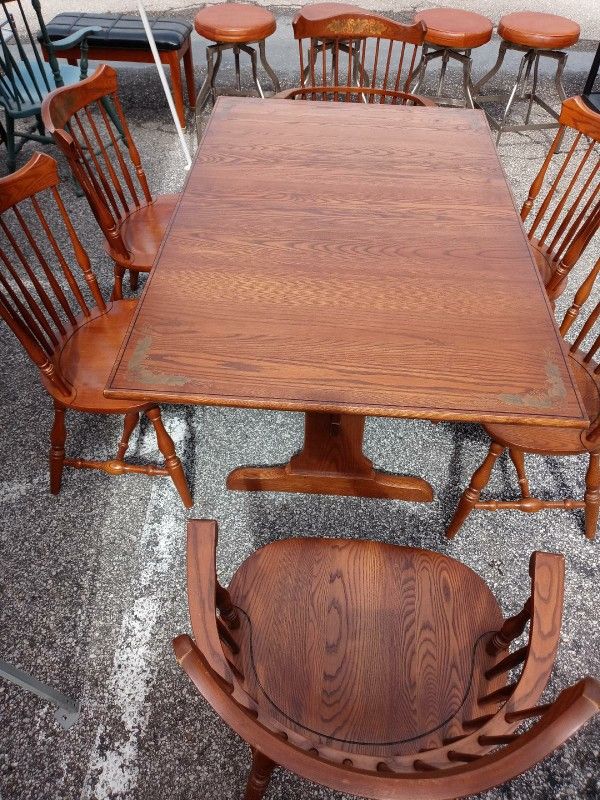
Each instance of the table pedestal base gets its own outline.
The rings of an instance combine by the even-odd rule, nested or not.
[[[227,478],[227,488],[245,491],[271,491],[311,493],[395,499],[424,502],[433,501],[433,491],[431,485],[423,479],[416,477],[387,474],[374,469],[371,460],[366,457],[362,450],[365,416],[308,412],[305,416],[305,432],[303,448],[291,458],[287,464],[270,467],[241,467],[232,471]]]

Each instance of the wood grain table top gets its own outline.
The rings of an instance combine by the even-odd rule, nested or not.
[[[588,422],[537,270],[482,111],[223,97],[218,100],[106,390],[107,396],[185,403],[439,419],[515,422],[584,427]]]

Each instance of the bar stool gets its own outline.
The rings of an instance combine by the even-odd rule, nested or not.
[[[258,78],[256,50],[250,44],[258,44],[260,61],[271,81],[276,93],[281,90],[278,78],[266,59],[265,41],[276,29],[276,20],[273,14],[264,8],[252,5],[236,3],[226,3],[205,7],[196,14],[194,24],[196,32],[213,43],[207,47],[207,74],[196,100],[197,117],[211,95],[214,102],[216,96],[215,81],[221,63],[222,53],[226,50],[234,50],[237,91],[228,91],[228,94],[241,94],[240,54],[241,50],[250,56],[253,80],[260,97],[264,99],[264,93]]]
[[[555,87],[561,102],[567,98],[562,80],[567,54],[563,49],[576,44],[580,35],[580,26],[574,21],[557,15],[538,12],[518,12],[502,16],[498,26],[498,33],[502,40],[500,46],[497,60],[493,68],[476,83],[474,88],[477,93],[500,69],[507,51],[512,50],[523,53],[516,80],[504,109],[500,122],[487,115],[491,126],[498,131],[496,143],[498,142],[502,133],[529,130],[538,130],[558,127],[559,113],[538,96],[537,92],[540,57],[556,59],[557,66],[554,78]],[[528,101],[528,105],[524,123],[512,125],[505,124],[521,87],[518,99]],[[529,123],[534,102],[557,121],[544,123]],[[480,101],[491,101],[504,99],[504,95],[486,95],[476,98]],[[533,82],[529,93],[525,93],[525,86],[529,79],[533,67]]]
[[[433,8],[417,13],[414,18],[415,22],[423,21],[428,28],[417,73],[416,84],[413,91],[418,94],[424,81],[427,65],[433,60],[441,58],[441,67],[436,96],[432,98],[439,103],[451,106],[466,106],[474,109],[473,88],[471,77],[471,50],[490,42],[493,30],[493,23],[487,18],[477,13],[451,8]],[[442,96],[443,86],[447,65],[450,58],[462,64],[464,99],[459,100]]]

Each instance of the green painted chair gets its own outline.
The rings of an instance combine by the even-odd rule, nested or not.
[[[4,110],[5,126],[0,123],[0,136],[6,145],[8,153],[7,159],[8,171],[13,172],[16,166],[16,157],[26,140],[33,140],[45,144],[53,143],[52,137],[45,135],[40,113],[43,98],[56,88],[76,83],[87,76],[87,36],[101,29],[94,27],[86,28],[60,40],[52,42],[49,37],[43,19],[39,0],[31,0],[31,6],[36,15],[40,31],[39,39],[47,55],[48,61],[44,60],[38,41],[32,32],[30,22],[21,0],[0,0],[0,107]],[[81,49],[80,67],[65,64],[60,66],[55,54],[79,44]],[[27,128],[16,130],[17,120],[32,120],[36,121]]]

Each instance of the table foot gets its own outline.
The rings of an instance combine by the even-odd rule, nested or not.
[[[385,473],[374,469],[371,461],[361,452],[365,420],[365,416],[328,414],[310,412],[305,415],[305,438],[303,448],[284,465],[261,467],[241,467],[232,471],[227,478],[227,488],[244,491],[272,491],[325,494],[429,502],[433,500],[433,489],[423,478]]]

